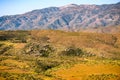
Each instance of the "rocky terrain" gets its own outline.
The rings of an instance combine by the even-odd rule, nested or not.
[[[120,3],[115,3],[117,4],[94,5],[82,5],[70,4],[65,6],[57,7],[51,7],[42,9],[34,10],[30,12],[24,13],[26,14],[16,15],[4,16],[0,17],[0,30],[23,30],[40,29],[46,29],[63,30],[68,31],[66,30],[72,31],[76,31],[94,29],[102,28],[107,27],[112,27],[112,28],[120,25]],[[104,31],[108,31],[106,28]]]

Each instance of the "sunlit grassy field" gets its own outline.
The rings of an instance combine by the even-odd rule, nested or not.
[[[105,33],[98,33],[78,32],[67,32],[56,30],[33,30],[31,31],[0,31],[0,80],[120,80],[120,33],[111,34]]]

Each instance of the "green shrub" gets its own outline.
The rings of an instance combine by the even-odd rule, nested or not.
[[[9,46],[5,46],[1,48],[0,53],[1,54],[5,54],[3,53],[7,51],[13,47],[14,46],[10,45]]]
[[[56,61],[49,61],[45,60],[47,61],[42,60],[44,61],[38,60],[35,61],[35,67],[36,65],[35,69],[35,73],[36,71],[38,73],[47,71],[47,70],[55,67],[59,65],[60,65],[60,63]]]
[[[36,56],[47,57],[51,54],[50,53],[54,52],[54,48],[50,45],[49,44],[43,45],[39,43],[35,42],[37,43],[31,43],[27,44],[25,48],[23,50],[24,52],[22,53],[31,54],[32,54]]]
[[[83,56],[84,54],[84,53],[80,48],[70,47],[68,48],[64,51],[61,52],[61,55],[70,56]]]
[[[50,45],[45,45],[45,47],[44,45],[40,51],[39,51],[42,57],[48,57],[50,53],[54,52],[53,46],[52,48]]]
[[[0,47],[1,47],[5,44],[2,43],[0,43]]]

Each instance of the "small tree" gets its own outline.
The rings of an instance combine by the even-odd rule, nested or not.
[[[68,48],[64,51],[62,51],[62,55],[71,56],[82,56],[84,53],[80,48],[70,47]]]

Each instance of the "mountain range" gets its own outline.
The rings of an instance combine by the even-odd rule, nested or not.
[[[120,25],[120,1],[119,3],[113,4],[95,5],[84,5],[70,4],[65,6],[57,7],[52,7],[35,10],[28,12],[23,14],[17,15],[4,16],[0,17],[0,30],[25,30],[42,29],[49,29],[58,30],[75,31],[87,30],[96,29],[101,29],[100,31],[104,31],[103,29],[105,29],[105,31],[110,31],[108,30],[114,28],[116,29],[114,30],[118,30],[118,26]],[[107,29],[107,27],[111,27],[109,28]],[[119,29],[120,31],[120,28]]]

